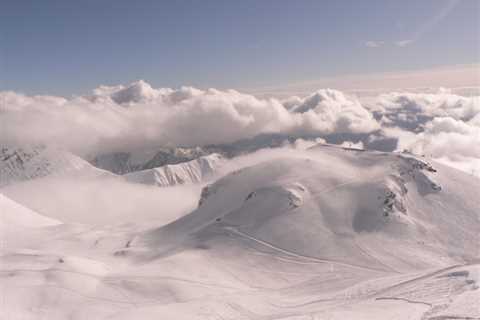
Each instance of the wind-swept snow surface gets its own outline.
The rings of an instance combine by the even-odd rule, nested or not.
[[[98,175],[111,174],[96,168],[83,159],[68,152],[40,145],[19,147],[3,146],[0,147],[0,187],[16,182],[25,181],[50,175],[77,174],[81,176],[90,175]]]
[[[165,187],[166,186],[172,186],[180,184],[184,184],[197,183],[212,176],[216,170],[223,162],[222,156],[218,154],[210,154],[212,155],[204,156],[187,162],[171,165],[166,165],[161,167],[130,173],[123,175],[126,180],[132,182]]]
[[[15,202],[1,194],[0,195],[0,229],[4,232],[10,232],[15,229],[19,227],[26,228],[35,228],[56,225],[61,223],[55,220],[40,215],[33,211]]]
[[[34,223],[39,227],[17,236],[1,234],[0,283],[2,318],[9,319],[304,319],[475,319],[480,317],[479,256],[480,180],[457,170],[407,154],[374,152],[320,145],[305,151],[286,149],[267,154],[249,155],[249,161],[221,160],[232,161],[226,175],[204,187],[198,195],[198,208],[170,223],[168,219],[147,219],[138,201],[138,215],[123,216],[120,212],[94,212],[109,218],[110,223],[99,225],[63,223],[58,210],[53,222],[1,196],[1,213],[11,221]],[[198,160],[177,166],[178,172],[187,173],[202,162]],[[106,185],[113,198],[129,195]],[[156,187],[132,184],[160,192],[180,187]],[[40,187],[49,179],[35,179],[36,186]],[[180,203],[183,199],[171,193],[172,201]],[[165,209],[158,205],[159,216]],[[120,178],[117,183],[129,184]],[[233,163],[239,169],[232,172]],[[12,191],[11,186],[0,190]],[[108,180],[98,178],[100,184]]]
[[[261,245],[269,244],[270,248],[281,248],[280,252],[290,252],[313,259],[323,259],[396,271],[436,266],[475,258],[477,254],[480,204],[474,198],[480,187],[480,181],[438,164],[432,165],[421,159],[401,154],[373,153],[320,146],[305,153],[271,160],[231,174],[204,189],[199,209],[169,225],[138,238],[153,250],[162,252],[176,246],[213,246],[217,241],[223,243],[221,234],[227,237],[231,235],[253,241]]]

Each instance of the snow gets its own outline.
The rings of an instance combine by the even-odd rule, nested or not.
[[[225,229],[238,231],[282,249],[311,257],[320,257],[365,266],[374,266],[378,269],[385,268],[382,255],[386,253],[375,247],[380,237],[384,243],[394,240],[397,252],[406,251],[399,259],[388,254],[386,259],[406,270],[420,266],[431,267],[437,265],[440,257],[448,253],[448,259],[461,259],[473,251],[478,244],[475,235],[479,227],[478,214],[480,207],[474,200],[475,190],[480,190],[479,182],[463,175],[456,175],[465,180],[473,180],[462,187],[450,178],[451,169],[437,165],[448,178],[442,179],[442,175],[426,163],[407,155],[357,152],[322,146],[312,149],[303,156],[285,157],[265,162],[228,175],[209,187],[209,195],[197,210],[173,223],[144,235],[145,241],[156,250],[169,249],[178,243],[195,242],[195,238],[208,239],[210,233],[216,234]],[[445,232],[453,228],[460,228],[464,233]],[[417,254],[406,259],[413,246]],[[379,257],[374,257],[362,251],[375,252]],[[442,199],[456,199],[443,205]],[[416,238],[421,244],[413,243]]]
[[[4,233],[17,227],[30,228],[37,228],[46,226],[50,226],[59,224],[61,223],[50,218],[44,217],[29,209],[17,203],[6,197],[0,193],[0,227]]]
[[[211,154],[190,161],[172,165],[166,165],[161,167],[129,173],[122,176],[128,181],[143,184],[161,186],[159,187],[173,186],[181,184],[198,183],[212,176],[217,169],[223,163],[223,157],[218,154]]]
[[[148,185],[130,183],[121,178],[108,176],[67,176],[48,176],[10,185],[0,189],[0,191],[10,198],[41,214],[69,224],[85,224],[91,226],[98,226],[119,225],[127,223],[153,225],[172,221],[194,209],[198,201],[198,196],[201,190],[201,185],[182,185],[166,188],[160,188]]]
[[[155,168],[169,164],[175,164],[192,160],[204,155],[209,154],[199,147],[193,148],[171,147],[173,148],[158,147],[160,148],[143,148],[121,152],[117,152],[93,155],[90,156],[90,162],[95,166],[109,171],[116,174],[123,174],[131,172]]]
[[[436,162],[406,154],[373,152],[323,145],[318,145],[303,151],[289,148],[260,152],[228,160],[214,154],[188,162],[139,172],[135,182],[113,176],[91,175],[79,180],[80,171],[73,175],[35,177],[30,181],[22,180],[0,188],[0,192],[23,204],[36,201],[37,212],[26,208],[2,195],[0,199],[3,228],[15,232],[1,233],[0,286],[2,318],[9,319],[300,319],[419,319],[480,318],[477,302],[479,298],[480,253],[478,249],[480,224],[479,179]],[[75,209],[83,203],[112,200],[109,206],[92,205],[82,210]],[[30,231],[18,234],[16,224]],[[148,196],[159,201],[145,206]],[[186,187],[195,190],[195,197],[189,196]],[[131,203],[128,213],[121,209]]]
[[[44,177],[50,175],[55,175],[74,174],[80,171],[80,176],[89,175],[103,175],[108,173],[92,166],[85,160],[66,151],[40,145],[30,146],[16,147],[2,146],[0,149],[0,187],[17,182],[31,180],[29,179]]]

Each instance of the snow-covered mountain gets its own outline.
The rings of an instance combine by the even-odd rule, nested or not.
[[[43,146],[28,146],[20,147],[2,146],[0,149],[0,187],[16,182],[53,175],[60,175],[77,173],[81,175],[92,175],[111,174],[96,168],[83,159],[68,152],[54,148]]]
[[[98,154],[92,155],[88,157],[89,162],[96,167],[118,174],[122,174],[165,166],[190,161],[203,156],[216,153],[226,158],[230,158],[254,152],[264,148],[275,148],[284,146],[289,143],[293,143],[297,138],[290,138],[286,135],[272,134],[263,134],[250,139],[244,139],[230,144],[214,145],[210,145],[199,147],[163,147]],[[305,137],[314,142],[316,137]]]
[[[475,199],[480,187],[480,180],[436,163],[432,166],[423,160],[404,154],[372,153],[325,146],[319,146],[300,156],[293,156],[271,160],[226,176],[204,190],[197,210],[173,223],[150,232],[140,239],[155,251],[167,251],[175,247],[204,245],[213,249],[224,241],[223,237],[234,237],[252,242],[256,246],[273,248],[277,253],[307,256],[313,259],[320,259],[397,271],[433,267],[443,263],[457,263],[478,257],[480,203]]]
[[[224,175],[198,193],[198,207],[186,215],[182,213],[172,219],[145,218],[143,198],[102,178],[96,181],[108,191],[108,197],[97,197],[95,189],[88,201],[113,201],[107,212],[90,210],[88,214],[109,216],[112,222],[99,225],[64,223],[58,226],[23,232],[21,237],[1,232],[0,285],[4,304],[2,311],[8,319],[64,319],[69,317],[79,319],[333,319],[479,319],[480,279],[479,250],[480,206],[476,196],[480,190],[480,180],[463,172],[408,154],[374,152],[323,145],[319,145],[304,151],[286,148],[248,155],[248,161],[238,158],[230,160],[213,154],[191,162],[169,166],[174,178],[165,173],[158,181],[185,182],[199,177],[201,159],[225,162],[225,168],[215,173]],[[140,186],[165,198],[154,206],[159,215],[186,201],[186,194],[176,188],[159,188]],[[120,222],[114,205],[119,197],[136,206],[138,214]],[[157,183],[155,173],[166,168],[138,172],[141,183]],[[16,217],[15,205],[0,207],[10,217]],[[45,179],[36,179],[40,188]],[[63,222],[60,209],[56,218]],[[120,180],[124,185],[140,187]],[[69,211],[70,201],[63,209]]]
[[[176,148],[155,148],[144,150],[117,152],[101,154],[90,157],[90,163],[96,167],[118,174],[124,174],[132,172],[150,169],[170,164],[175,164],[192,160],[210,153],[198,147],[194,148],[184,148],[178,147]]]
[[[136,150],[129,150],[99,154],[93,154],[86,158],[94,166],[111,172],[117,174],[122,174],[154,168],[172,164],[176,164],[193,160],[199,157],[215,153],[219,154],[228,159],[255,152],[264,149],[280,148],[289,145],[295,145],[295,141],[306,141],[313,144],[319,140],[332,144],[342,145],[343,144],[360,144],[369,150],[392,151],[396,149],[397,143],[397,139],[384,136],[380,131],[375,135],[369,135],[342,133],[338,133],[322,136],[322,138],[315,136],[292,137],[282,134],[263,134],[247,139],[243,139],[230,144],[209,145],[198,147],[165,147],[151,148]]]
[[[182,184],[198,183],[212,176],[216,170],[222,163],[224,160],[222,156],[218,154],[212,154],[189,161],[171,165],[166,165],[161,167],[134,172],[123,175],[126,180],[130,182],[159,186],[164,187]]]

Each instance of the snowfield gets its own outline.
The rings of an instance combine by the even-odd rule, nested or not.
[[[166,165],[161,167],[134,172],[123,175],[126,180],[132,182],[164,187],[182,184],[197,183],[212,176],[217,169],[223,162],[222,156],[218,154],[211,154],[187,162],[171,165]]]
[[[78,174],[78,176],[112,175],[108,172],[94,167],[81,158],[65,151],[45,146],[25,147],[17,147],[5,146],[0,148],[0,187],[17,182],[26,181],[31,179],[54,175],[58,176],[72,174]]]
[[[0,184],[1,244],[0,271],[1,319],[368,319],[480,319],[480,200],[480,179],[428,159],[405,153],[373,152],[320,144],[303,151],[283,148],[227,159],[215,153],[185,162],[118,175],[95,168],[87,162],[58,161],[55,153],[48,162],[69,170],[53,170],[44,156],[27,161],[3,159]],[[100,202],[110,198],[111,204],[97,207],[84,202]],[[60,159],[71,159],[59,152]]]

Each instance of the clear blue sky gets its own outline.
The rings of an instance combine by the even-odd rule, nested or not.
[[[172,1],[127,1],[123,0],[101,1],[0,0],[0,90],[15,90],[23,92],[68,95],[87,92],[98,85],[127,83],[137,79],[144,79],[155,87],[189,85],[201,87],[238,88],[292,83],[337,75],[420,69],[438,66],[475,63],[479,61],[480,13],[480,0],[453,1],[449,0],[310,0],[253,0],[231,1],[220,0]]]

